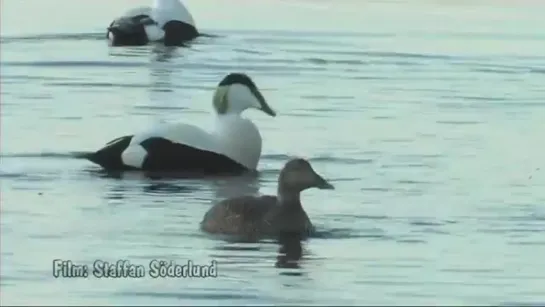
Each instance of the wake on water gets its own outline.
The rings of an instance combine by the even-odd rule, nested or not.
[[[101,40],[105,40],[105,32],[93,32],[89,33],[66,33],[46,34],[42,34],[19,36],[9,36],[0,38],[0,44],[16,43],[20,43],[26,41],[47,41],[58,40],[65,41],[82,40],[86,41]],[[198,37],[213,38],[219,38],[224,36],[214,34],[200,33]]]
[[[87,159],[88,155],[92,154],[94,152],[86,151],[88,152],[80,151],[76,151],[72,152],[50,152],[28,153],[14,153],[0,154],[0,159],[3,158],[42,158],[63,159],[69,158],[76,159]]]

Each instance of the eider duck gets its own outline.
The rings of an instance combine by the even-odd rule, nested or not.
[[[121,16],[112,21],[107,30],[106,36],[111,46],[139,46],[146,45],[150,42],[158,42],[162,41],[166,46],[180,46],[184,43],[197,37],[199,34],[196,28],[193,18],[189,12],[179,0],[154,0],[151,7],[142,7],[131,9]]]
[[[128,170],[161,171],[175,171],[193,174],[209,175],[222,174],[238,174],[248,171],[255,171],[261,155],[262,145],[262,139],[259,130],[253,122],[241,116],[242,112],[250,108],[258,109],[271,116],[276,116],[275,112],[267,103],[264,97],[250,77],[242,73],[230,73],[219,84],[213,97],[213,105],[216,115],[214,129],[209,132],[193,125],[181,123],[163,124],[138,134],[122,136],[111,141],[95,152],[83,154],[82,157],[87,159],[107,170],[119,171]]]
[[[208,233],[241,236],[239,237],[254,239],[262,237],[279,237],[286,234],[292,234],[304,238],[314,232],[314,227],[302,206],[299,193],[309,188],[328,189],[334,189],[333,185],[316,173],[307,160],[299,158],[288,161],[281,171],[279,176],[276,196],[267,195],[259,196],[241,196],[222,200],[208,210],[200,224],[202,230]]]

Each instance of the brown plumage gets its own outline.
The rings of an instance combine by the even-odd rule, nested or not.
[[[226,199],[216,204],[205,214],[201,224],[201,230],[211,233],[234,235],[240,235],[252,237],[273,236],[283,233],[297,233],[307,235],[315,230],[300,201],[300,192],[313,187],[321,189],[333,189],[333,186],[314,171],[309,162],[303,159],[293,159],[286,163],[279,176],[277,196],[266,195],[260,196],[242,196]]]

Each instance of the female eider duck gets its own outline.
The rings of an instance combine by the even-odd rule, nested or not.
[[[186,173],[207,175],[222,174],[234,174],[256,169],[261,154],[262,144],[262,138],[257,128],[253,122],[241,116],[242,112],[250,108],[256,108],[271,116],[276,116],[275,111],[269,106],[261,93],[250,77],[241,73],[231,73],[220,82],[213,97],[213,105],[216,113],[215,128],[210,132],[189,124],[180,123],[172,124],[164,124],[139,134],[123,136],[113,140],[97,151],[82,156],[108,170],[178,171]]]
[[[303,238],[314,232],[314,228],[302,206],[299,193],[309,188],[328,189],[334,189],[333,185],[327,181],[315,172],[308,161],[304,159],[298,158],[288,161],[281,171],[279,176],[276,196],[267,195],[261,196],[242,196],[231,198],[221,201],[208,210],[200,225],[202,230],[209,233],[241,236],[247,238],[253,238],[277,236],[285,234],[297,234]]]
[[[112,46],[139,46],[148,44],[150,42],[157,42],[161,41],[168,46],[180,46],[184,43],[195,38],[199,35],[194,22],[193,18],[189,12],[179,0],[154,0],[152,7],[142,7],[131,9],[122,16],[114,20],[107,29],[107,38]]]

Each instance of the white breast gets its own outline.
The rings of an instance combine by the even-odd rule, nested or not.
[[[256,169],[261,155],[262,145],[262,139],[258,129],[253,122],[238,115],[220,115],[217,120],[215,129],[213,133],[216,137],[219,146],[222,152],[227,156],[239,163],[250,169]]]

